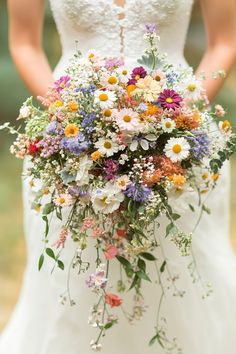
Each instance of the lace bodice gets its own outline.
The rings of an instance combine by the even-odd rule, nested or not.
[[[113,56],[123,56],[126,61],[133,61],[142,54],[145,44],[143,40],[144,26],[147,23],[156,23],[161,40],[160,50],[168,53],[172,61],[179,62],[183,61],[183,53],[185,41],[193,0],[125,0],[124,7],[120,6],[113,0],[50,0],[52,9],[61,39],[63,55],[64,59],[72,54],[75,50],[77,41],[80,51],[85,52],[90,49],[96,49],[100,51],[105,55],[109,54]]]

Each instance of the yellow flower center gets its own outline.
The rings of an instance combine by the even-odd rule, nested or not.
[[[122,73],[123,75],[127,75],[128,71],[127,73],[127,70],[123,70]]]
[[[105,109],[107,110],[103,110],[105,111],[103,112],[105,117],[111,117],[112,113],[113,112],[109,109]]]
[[[74,137],[78,134],[79,130],[79,128],[74,124],[69,124],[65,127],[64,132],[67,138],[68,137]]]
[[[104,142],[104,146],[106,149],[110,149],[112,147],[112,143],[110,141],[106,141]]]
[[[104,196],[104,197],[100,199],[101,203],[105,204],[107,200],[107,196]]]
[[[229,130],[231,127],[231,125],[229,121],[227,120],[225,120],[222,125],[222,129],[225,130]]]
[[[90,59],[91,59],[95,56],[94,53],[90,53],[88,57]]]
[[[124,115],[123,120],[128,123],[130,122],[132,118],[130,118],[132,117],[128,115]]]
[[[113,85],[114,84],[118,83],[117,82],[117,78],[114,76],[110,76],[108,80],[108,83]]]
[[[123,180],[122,179],[119,183],[120,186],[123,187],[126,185],[126,182]]]
[[[194,92],[196,89],[196,84],[192,83],[191,83],[187,86],[189,87],[187,87],[190,92]]]
[[[175,144],[174,146],[173,144],[172,151],[176,154],[177,154],[181,152],[182,150],[182,148],[180,144]]]
[[[100,94],[99,97],[100,101],[103,101],[104,102],[108,100],[108,95],[104,93]]]
[[[135,80],[139,80],[140,78],[139,74],[138,76],[137,74],[135,77]]]
[[[59,199],[59,203],[62,204],[66,203],[65,202],[65,198],[64,197],[60,197]]]
[[[167,103],[173,103],[173,99],[171,97],[167,97],[166,100]]]
[[[171,128],[171,122],[169,121],[168,120],[165,124],[165,127],[168,128],[166,129]]]
[[[159,82],[161,81],[161,77],[158,75],[156,75],[154,79]]]
[[[217,173],[215,174],[213,174],[212,177],[213,181],[217,181],[219,177],[219,174]]]
[[[63,106],[63,102],[60,100],[56,100],[53,104],[54,107],[59,107]]]

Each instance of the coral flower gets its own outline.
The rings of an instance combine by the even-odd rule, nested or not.
[[[78,135],[79,129],[75,124],[68,124],[65,128],[64,130],[65,136],[69,138],[76,137],[77,133]]]
[[[118,251],[117,247],[111,244],[110,244],[106,246],[106,249],[104,253],[106,260],[110,260],[114,258],[115,258],[118,253]]]
[[[112,307],[117,307],[121,305],[122,303],[122,299],[118,296],[114,294],[110,293],[106,293],[105,298],[105,303],[110,305]]]
[[[176,91],[169,89],[164,89],[159,96],[158,100],[163,108],[168,109],[175,109],[180,107],[180,103],[182,102],[182,98],[181,97]]]

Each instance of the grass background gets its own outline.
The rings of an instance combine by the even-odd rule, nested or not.
[[[21,161],[19,161],[9,154],[10,138],[1,133],[0,138],[0,290],[0,330],[4,326],[17,300],[26,259],[22,220],[21,183],[20,175],[22,166]],[[0,116],[0,123],[7,121],[14,122],[20,105],[29,94],[29,93],[18,76],[10,57],[7,42],[7,35],[8,20],[5,0],[0,0]],[[205,47],[205,36],[199,7],[196,3],[194,9],[187,40],[186,53],[187,60],[193,67],[197,66]],[[45,15],[44,46],[50,63],[53,68],[60,56],[60,46],[58,36],[56,30],[48,4],[46,2]],[[235,67],[216,101],[218,101],[228,108],[228,117],[233,121],[236,117],[236,102],[235,98],[236,76],[236,69]],[[236,159],[232,159],[232,184],[231,203],[232,207],[231,228],[231,236],[233,245],[236,247],[236,188],[234,187],[236,182]]]

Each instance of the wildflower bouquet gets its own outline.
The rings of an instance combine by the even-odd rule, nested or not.
[[[31,163],[27,172],[32,184],[37,180],[41,180],[41,188],[37,191],[32,207],[41,213],[46,226],[45,233],[45,248],[39,260],[39,270],[42,266],[46,254],[51,257],[59,268],[70,267],[62,262],[63,249],[66,248],[67,238],[71,237],[77,245],[76,253],[71,255],[73,260],[70,266],[82,271],[92,270],[86,281],[88,287],[98,295],[98,302],[93,306],[89,319],[90,323],[99,330],[98,338],[90,343],[94,350],[101,350],[100,338],[118,319],[107,309],[120,306],[125,302],[125,289],[132,289],[135,293],[136,306],[140,306],[141,314],[142,282],[153,281],[145,269],[148,262],[155,262],[159,276],[165,272],[169,262],[166,258],[157,259],[156,254],[161,238],[165,237],[176,244],[182,256],[190,255],[192,235],[179,228],[177,220],[182,217],[175,207],[179,196],[198,195],[200,201],[198,207],[183,197],[184,207],[199,212],[207,210],[201,196],[215,187],[224,161],[234,152],[236,141],[229,122],[221,119],[217,127],[215,118],[224,118],[224,109],[218,105],[210,111],[201,80],[194,76],[192,69],[169,64],[168,59],[158,53],[158,39],[154,26],[148,24],[145,38],[150,45],[137,66],[131,70],[126,69],[122,60],[117,58],[103,57],[97,52],[92,50],[84,58],[79,52],[74,56],[65,75],[55,82],[45,97],[40,98],[45,110],[36,108],[30,98],[21,106],[19,118],[26,120],[25,132],[19,134],[10,151],[20,158],[30,155]],[[126,278],[118,280],[117,289],[110,293],[109,262],[118,262]],[[49,216],[55,214],[61,221],[61,232],[56,243],[52,246],[49,239]],[[83,260],[83,251],[93,244],[97,251],[97,257],[93,265]],[[168,343],[164,331],[157,326],[156,332],[150,343],[157,341],[163,346]],[[165,235],[153,229],[160,224],[166,227]]]

